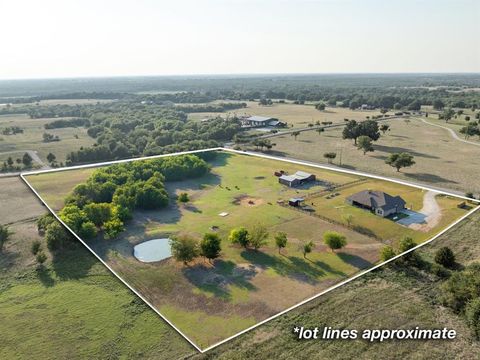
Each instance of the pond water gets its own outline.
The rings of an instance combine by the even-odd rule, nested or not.
[[[139,261],[144,262],[154,262],[162,260],[168,258],[172,256],[171,250],[168,238],[164,238],[160,239],[156,239],[147,241],[139,244],[134,247],[134,255]]]

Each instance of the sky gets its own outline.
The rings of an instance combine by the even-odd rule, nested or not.
[[[0,79],[148,75],[290,73],[381,73],[424,72],[480,72],[480,0],[474,0],[182,0],[14,0],[0,0],[0,32],[2,39],[0,54]]]

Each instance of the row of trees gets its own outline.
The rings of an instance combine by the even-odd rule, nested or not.
[[[11,126],[9,127],[3,128],[1,132],[2,135],[13,135],[20,134],[24,132],[24,130],[18,126]]]
[[[202,256],[210,262],[214,259],[220,256],[221,248],[221,239],[216,233],[206,233],[200,241],[191,236],[186,234],[182,234],[171,237],[170,244],[172,251],[172,255],[177,261],[181,261],[186,265],[197,257]],[[257,251],[268,244],[269,233],[266,227],[257,224],[248,230],[244,227],[240,227],[232,229],[228,237],[228,241],[245,249],[250,249]],[[347,243],[345,236],[335,231],[326,231],[323,235],[324,243],[333,251],[343,248]],[[278,249],[279,254],[287,246],[288,238],[286,232],[277,232],[274,236],[275,244]],[[301,250],[305,259],[307,255],[312,252],[315,245],[310,241],[301,245]]]
[[[21,164],[25,168],[31,168],[33,163],[33,160],[29,153],[23,153],[25,154],[21,157],[23,158],[18,158],[14,161],[12,157],[8,157],[6,161],[3,162],[1,170],[3,172],[16,171],[20,171],[22,168]]]

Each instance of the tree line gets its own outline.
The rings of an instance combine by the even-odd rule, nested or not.
[[[209,171],[210,167],[204,160],[194,155],[177,156],[118,164],[95,170],[85,183],[77,185],[72,192],[65,200],[65,206],[59,213],[60,218],[75,232],[82,238],[87,239],[95,237],[98,232],[102,232],[105,239],[113,239],[124,230],[124,223],[130,219],[135,208],[148,210],[162,208],[168,205],[169,197],[164,185],[164,181],[174,181],[202,176]]]

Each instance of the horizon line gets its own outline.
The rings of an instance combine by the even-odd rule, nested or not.
[[[321,75],[325,76],[334,75],[384,75],[388,76],[395,75],[480,75],[480,71],[452,71],[426,72],[422,71],[408,72],[402,72],[392,71],[390,72],[274,72],[270,73],[266,72],[254,72],[224,73],[192,73],[160,74],[140,74],[122,75],[118,74],[114,75],[87,75],[55,76],[24,77],[0,78],[0,82],[17,81],[34,81],[57,80],[79,80],[83,79],[87,80],[96,79],[110,79],[133,78],[191,78],[200,77],[204,78],[229,77],[237,78],[244,77],[290,76],[316,76]]]

